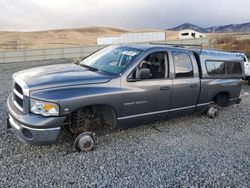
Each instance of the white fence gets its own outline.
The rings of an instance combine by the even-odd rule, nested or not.
[[[58,48],[38,49],[28,49],[9,51],[0,51],[0,63],[15,62],[31,61],[42,60],[54,59],[67,58],[72,58],[85,57],[90,54],[104,47],[105,46],[99,45],[95,45],[91,46],[82,46],[76,47]]]
[[[119,36],[111,37],[101,37],[97,38],[97,44],[104,45],[113,44],[130,43],[138,43],[154,41],[164,41],[166,40],[166,36],[165,32],[143,32],[139,33],[125,33]]]

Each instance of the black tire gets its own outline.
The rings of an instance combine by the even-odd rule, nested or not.
[[[248,85],[250,85],[250,77],[248,77],[247,81],[248,79]]]
[[[207,109],[207,117],[211,118],[212,119],[216,118],[217,116],[218,118],[219,112],[218,108],[217,108],[213,106],[212,107],[209,107],[208,111]]]
[[[221,107],[225,107],[228,106],[229,102],[229,96],[225,94],[219,94],[218,96],[217,94],[215,101],[216,99],[216,104]]]

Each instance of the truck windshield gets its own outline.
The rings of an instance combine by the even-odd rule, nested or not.
[[[118,74],[127,66],[137,57],[142,53],[142,50],[132,48],[128,47],[122,47],[112,46],[103,49],[91,55],[80,62],[81,65],[87,67],[99,70],[100,71],[105,72],[111,74]]]

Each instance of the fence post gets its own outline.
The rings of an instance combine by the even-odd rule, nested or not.
[[[24,61],[27,61],[27,53],[26,52],[28,51],[24,50],[23,51],[24,57]]]
[[[3,56],[3,62],[5,62],[6,61],[5,54],[6,53],[2,52]]]
[[[62,48],[61,49],[61,58],[64,58],[66,56],[64,54],[65,50],[63,49],[66,47],[64,47]]]
[[[81,48],[81,53],[79,57],[83,57],[84,59],[84,45],[82,45]]]
[[[45,49],[42,49],[43,55],[42,54],[43,58],[42,56],[43,60],[46,58]]]

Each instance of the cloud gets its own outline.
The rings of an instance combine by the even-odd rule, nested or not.
[[[171,27],[187,22],[193,23],[205,27],[209,26],[233,23],[241,23],[250,21],[250,13],[249,9],[250,5],[250,0],[243,0],[239,1],[235,0],[212,0],[208,1],[192,0],[177,0],[173,1],[169,0],[111,0],[33,0],[1,0],[0,3],[1,10],[0,19],[0,30],[39,30],[61,28],[83,27],[94,26],[107,26],[125,28],[161,28],[163,29]]]

